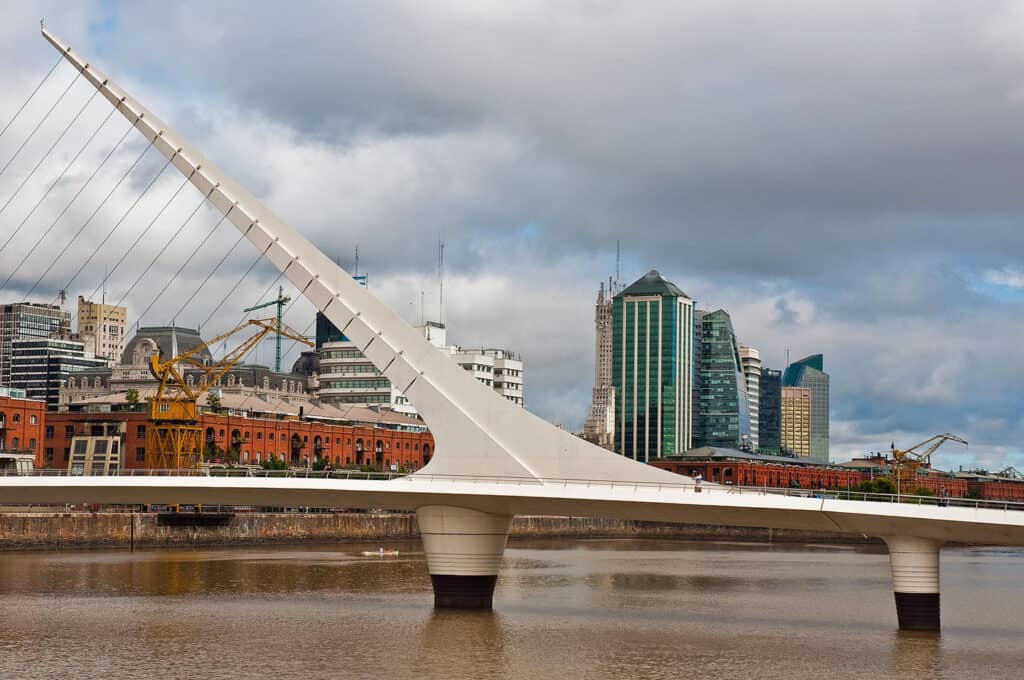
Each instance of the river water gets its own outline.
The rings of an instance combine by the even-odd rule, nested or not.
[[[362,557],[359,553],[378,544],[128,552],[0,553],[0,678],[405,678],[617,678],[1024,678],[1024,550],[958,548],[942,550],[943,630],[941,635],[897,633],[887,557],[882,547],[788,546],[636,540],[547,541],[510,543],[491,612],[433,611],[429,579],[419,543],[390,544],[403,552],[392,558]]]

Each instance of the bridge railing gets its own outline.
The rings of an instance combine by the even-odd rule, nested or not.
[[[1024,510],[1024,502],[963,498],[863,492],[850,490],[835,490],[726,485],[707,482],[700,484],[692,482],[633,482],[579,478],[545,478],[502,476],[480,476],[422,473],[378,472],[346,469],[325,471],[305,470],[267,470],[247,468],[211,468],[196,470],[169,469],[165,470],[123,469],[105,476],[132,477],[193,477],[290,479],[314,479],[421,482],[425,481],[458,484],[505,484],[517,486],[580,486],[613,490],[648,490],[713,494],[751,494],[854,501],[1007,510]],[[27,474],[42,477],[81,477],[63,469],[38,469]],[[0,476],[26,476],[13,471],[0,471]]]
[[[1024,510],[1024,502],[1004,500],[930,496],[920,496],[913,494],[893,494],[830,489],[807,489],[786,487],[744,486],[704,482],[700,484],[693,482],[634,482],[577,478],[491,477],[467,476],[446,474],[442,475],[418,472],[406,477],[407,481],[429,480],[468,483],[492,483],[522,485],[569,486],[579,486],[614,489],[647,489],[679,491],[708,494],[743,494],[776,495],[792,497],[922,505],[1009,510]]]
[[[372,480],[385,481],[400,478],[409,474],[402,472],[381,472],[343,469],[326,471],[306,470],[269,470],[242,468],[180,469],[133,469],[129,468],[98,475],[74,473],[66,469],[37,469],[22,474],[12,470],[0,470],[0,476],[69,477],[97,477],[104,476],[127,477],[165,477],[272,478],[332,479]]]

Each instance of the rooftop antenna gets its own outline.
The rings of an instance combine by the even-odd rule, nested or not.
[[[421,326],[425,325],[425,292],[421,288]]]
[[[443,240],[439,238],[439,263],[438,267],[439,277],[439,322],[444,325],[444,254],[445,244]]]
[[[616,244],[616,261],[615,284],[617,288],[620,280],[620,271],[621,249],[621,241],[617,239]]]
[[[790,348],[786,348],[785,350],[786,360],[786,367],[788,370],[788,368],[790,364]]]
[[[354,275],[358,275],[359,271],[359,249],[357,244],[355,248]]]

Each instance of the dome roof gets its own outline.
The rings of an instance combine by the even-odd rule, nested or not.
[[[619,293],[616,297],[627,296],[654,295],[668,295],[689,298],[683,291],[674,284],[666,279],[656,270],[652,270]]]
[[[303,375],[308,377],[315,373],[320,374],[320,356],[319,352],[313,351],[303,351],[300,356],[293,365],[291,373]]]
[[[197,330],[173,326],[158,326],[154,327],[140,327],[134,337],[126,343],[120,362],[125,365],[133,365],[138,350],[140,356],[144,355],[148,357],[155,345],[161,357],[168,359],[198,347],[203,341]],[[209,350],[205,348],[199,352],[199,359],[206,362],[212,362],[213,358]]]

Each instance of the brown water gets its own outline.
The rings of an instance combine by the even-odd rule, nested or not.
[[[943,635],[898,634],[886,558],[882,549],[816,546],[783,546],[646,541],[549,541],[511,544],[491,612],[435,612],[420,544],[395,544],[404,553],[398,558],[363,558],[358,551],[378,547],[353,545],[176,551],[0,554],[0,678],[484,678],[850,678],[1024,678],[1024,551],[1011,549],[946,549],[942,554]]]

